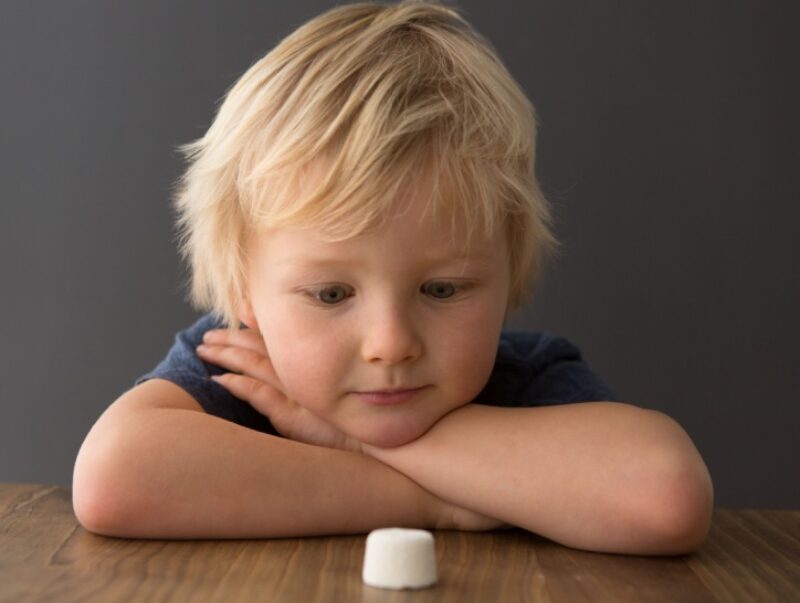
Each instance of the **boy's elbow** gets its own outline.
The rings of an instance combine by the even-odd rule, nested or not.
[[[648,526],[647,530],[652,540],[653,554],[674,555],[688,554],[697,550],[704,542],[710,530],[713,515],[714,501],[713,485],[708,469],[697,451],[692,444],[691,450],[683,449],[678,453],[662,455],[657,465],[661,467],[659,479],[649,482],[657,484],[651,488],[643,500]]]
[[[711,483],[687,477],[678,479],[671,484],[671,491],[664,492],[656,502],[650,520],[650,532],[654,538],[654,546],[657,549],[654,554],[677,555],[693,553],[703,544],[710,530],[713,512],[713,493]]]
[[[119,482],[120,473],[114,470],[115,458],[120,451],[107,439],[102,442],[97,438],[87,437],[76,459],[73,471],[72,490],[72,502],[74,514],[83,528],[96,534],[107,536],[124,536],[121,524],[125,522],[126,512],[123,497],[125,486]]]
[[[98,492],[97,489],[82,482],[73,481],[72,494],[73,511],[80,525],[88,531],[100,535],[111,536],[115,535],[115,530],[112,522],[114,515],[112,508],[103,492]]]

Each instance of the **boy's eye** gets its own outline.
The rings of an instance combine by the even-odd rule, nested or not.
[[[443,281],[435,281],[424,285],[423,286],[423,291],[427,294],[438,299],[445,299],[453,296],[456,292],[456,288],[452,283]]]
[[[314,291],[313,294],[318,300],[325,304],[330,305],[338,304],[339,303],[348,297],[348,292],[347,288],[341,285],[332,285],[334,286],[327,287]]]

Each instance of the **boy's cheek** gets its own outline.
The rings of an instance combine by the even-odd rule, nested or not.
[[[331,367],[322,365],[301,348],[293,350],[284,350],[272,360],[274,370],[283,387],[282,391],[289,398],[310,410],[315,410],[320,406],[325,397],[334,394],[337,385],[330,373]]]
[[[489,331],[480,332],[464,329],[464,334],[459,341],[454,341],[450,348],[448,373],[455,382],[459,383],[468,395],[473,392],[477,395],[489,379],[496,359],[499,335]]]

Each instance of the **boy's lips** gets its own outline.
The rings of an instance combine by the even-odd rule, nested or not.
[[[428,385],[414,388],[396,388],[379,390],[365,391],[357,391],[351,392],[364,402],[371,404],[396,404],[408,401],[416,395],[420,391],[428,387]]]

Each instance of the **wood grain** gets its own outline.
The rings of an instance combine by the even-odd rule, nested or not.
[[[800,512],[794,511],[756,510],[721,510],[715,513],[710,535],[703,547],[686,562],[690,568],[716,596],[716,601],[729,602],[738,601],[779,602],[800,601]]]
[[[800,511],[742,510],[716,510],[709,539],[697,553],[683,557],[644,557],[595,553],[568,548],[521,530],[474,533],[450,531],[434,532],[440,581],[436,587],[419,591],[391,591],[365,586],[360,579],[366,537],[356,536],[263,540],[135,540],[101,537],[84,530],[75,520],[69,488],[22,484],[0,484],[0,603],[13,603],[56,600],[61,602],[170,601],[359,601],[367,603],[393,601],[482,602],[531,601],[554,602],[607,601],[721,601],[800,601]]]

